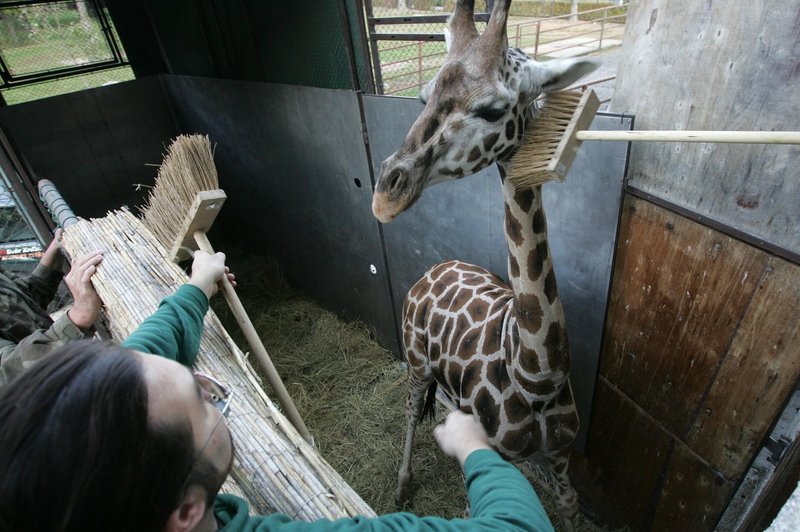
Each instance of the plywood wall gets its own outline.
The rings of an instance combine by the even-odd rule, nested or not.
[[[605,522],[638,530],[712,530],[800,373],[797,344],[800,340],[800,267],[652,203],[629,195],[624,204],[600,374],[587,453],[573,467],[574,479],[590,505]]]
[[[758,0],[743,2],[680,0],[639,0],[630,3],[626,32],[611,109],[636,115],[635,129],[800,131],[800,7],[796,0]],[[800,255],[800,146],[642,143],[632,145],[629,176],[631,185]]]

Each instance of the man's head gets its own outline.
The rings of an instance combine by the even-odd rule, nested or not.
[[[202,520],[229,470],[232,459],[231,438],[219,411],[210,403],[189,370],[179,364],[156,356],[128,351],[115,345],[90,340],[72,343],[54,352],[0,391],[0,530],[191,530]]]

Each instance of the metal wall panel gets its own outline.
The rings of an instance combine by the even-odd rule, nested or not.
[[[398,349],[394,318],[377,221],[372,217],[369,167],[364,147],[357,95],[350,91],[178,76],[164,76],[164,84],[172,100],[182,131],[208,134],[216,147],[215,158],[220,176],[220,184],[229,196],[218,220],[227,235],[238,238],[255,252],[277,257],[290,281],[319,303],[348,319],[358,319],[374,327],[381,343],[394,350]],[[224,252],[225,242],[211,242]]]
[[[576,445],[581,450],[585,445],[605,318],[614,248],[616,238],[628,144],[619,142],[586,143],[582,147],[566,182],[544,185],[544,203],[548,218],[550,245],[567,322],[572,361],[572,382],[582,422]],[[502,193],[498,170],[493,166],[470,177],[437,185],[428,190],[411,209],[383,228],[383,232],[395,306],[398,317],[406,293],[428,268],[442,260],[459,259],[481,266],[507,279],[507,251],[504,234]],[[364,96],[364,109],[373,167],[377,176],[381,162],[400,146],[409,128],[424,106],[413,99]],[[617,115],[597,115],[591,129],[630,130],[631,119]]]
[[[35,178],[46,178],[52,180],[75,212],[82,217],[103,216],[109,210],[125,205],[137,205],[146,197],[147,189],[137,189],[134,184],[152,185],[157,170],[147,163],[160,164],[165,141],[178,134],[167,101],[157,78],[146,78],[0,108],[0,124],[7,133],[15,148],[30,166]]]

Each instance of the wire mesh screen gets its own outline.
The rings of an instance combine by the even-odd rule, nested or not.
[[[102,2],[93,0],[64,0],[60,1],[0,3],[0,93],[8,105],[131,79],[134,77],[113,25]]]

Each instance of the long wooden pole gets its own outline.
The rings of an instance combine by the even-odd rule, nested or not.
[[[772,144],[800,144],[800,132],[740,131],[684,131],[680,130],[650,131],[614,131],[584,130],[577,132],[576,139],[583,141],[625,141],[636,142],[640,141],[657,142],[698,142],[721,143]]]
[[[223,276],[221,283],[223,294],[244,335],[262,367],[269,383],[276,395],[279,402],[285,411],[285,415],[300,434],[309,444],[313,445],[313,439],[303,421],[276,370],[234,288],[226,276]],[[214,250],[206,235],[203,231],[195,231],[193,235],[198,246],[201,250],[214,254]]]

